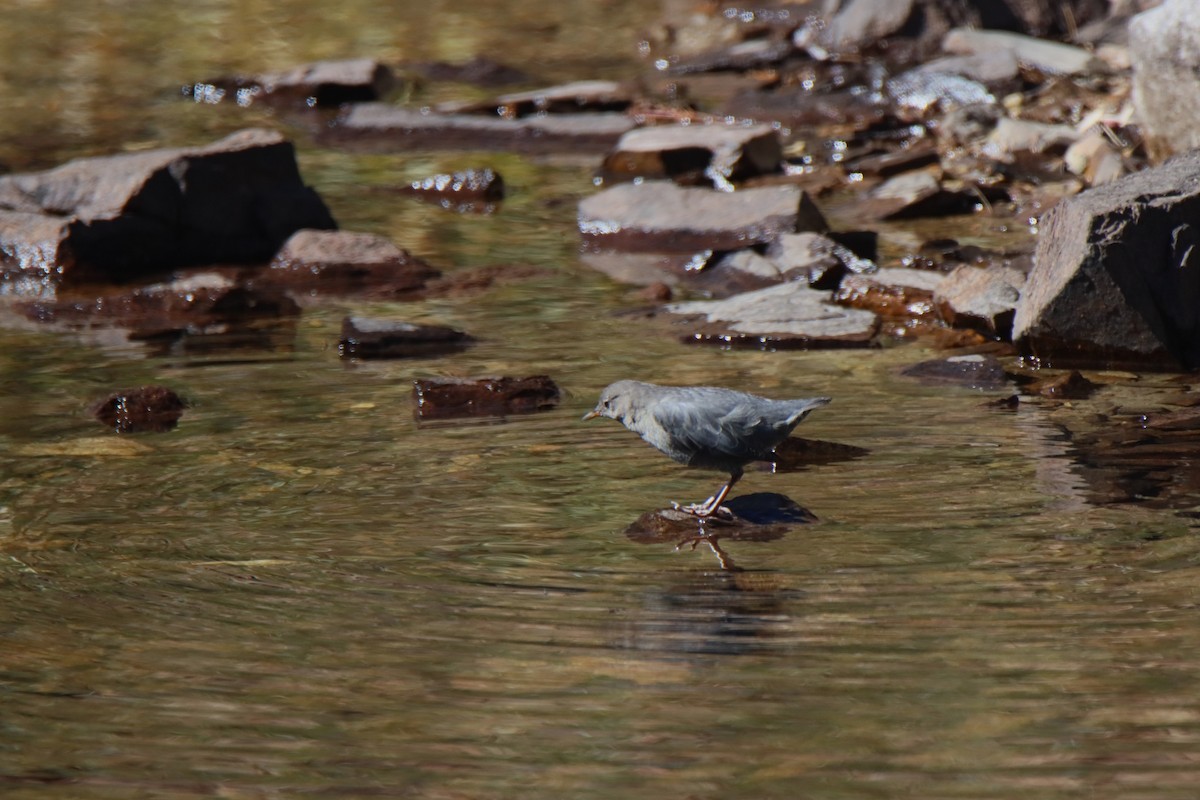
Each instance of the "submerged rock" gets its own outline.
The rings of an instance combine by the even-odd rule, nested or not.
[[[551,409],[559,404],[562,392],[550,377],[543,375],[522,378],[498,377],[468,379],[454,378],[427,378],[414,380],[413,394],[415,405],[414,415],[421,420],[426,420],[478,416],[498,416],[529,413]]]
[[[165,432],[175,428],[187,405],[173,390],[163,386],[148,385],[118,391],[92,405],[89,411],[100,422],[120,433]]]
[[[90,281],[125,282],[185,265],[265,262],[294,231],[303,228],[335,228],[335,222],[317,194],[301,182],[292,145],[276,133],[249,129],[203,147],[164,149],[75,160],[45,172],[0,176],[0,246],[8,289],[14,292],[31,283],[50,293],[60,283]]]
[[[693,251],[708,249],[732,250],[758,243],[767,243],[780,234],[807,230],[824,231],[829,228],[816,206],[802,190],[791,186],[766,187],[729,192],[683,187],[664,181],[648,181],[644,183],[618,185],[584,199],[579,206],[578,221],[585,243],[597,247],[640,250]]]
[[[669,179],[682,184],[732,188],[732,184],[755,176],[780,172],[782,160],[782,149],[778,131],[771,125],[730,125],[716,124],[662,125],[635,129],[622,136],[615,149],[605,158],[600,173],[606,181],[622,181],[636,179]]]
[[[1129,363],[1141,367],[1200,368],[1200,207],[1200,153],[1189,153],[1156,168],[1137,173],[1063,200],[1044,219],[1038,240],[1034,266],[1017,307],[1013,335],[1025,352],[1055,366]]]
[[[901,374],[916,379],[922,383],[938,385],[956,385],[978,390],[991,391],[1011,388],[1011,382],[1000,361],[991,355],[970,354],[922,362],[901,370]]]
[[[419,358],[450,354],[463,351],[474,342],[474,338],[463,332],[446,326],[418,324],[361,317],[347,317],[343,320],[339,352],[343,357],[369,359]]]

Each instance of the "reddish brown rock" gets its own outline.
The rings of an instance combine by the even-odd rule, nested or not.
[[[945,278],[944,274],[929,271],[899,268],[885,268],[873,273],[847,276],[833,295],[833,300],[841,305],[869,310],[889,319],[917,319],[930,317],[934,309],[934,295]]]
[[[219,273],[201,271],[169,282],[130,288],[113,288],[78,299],[64,299],[18,303],[17,308],[30,320],[70,327],[107,326],[130,329],[134,339],[158,339],[183,335],[226,332],[231,326],[242,326],[256,322],[297,316],[301,311],[295,302],[277,290],[248,288]]]
[[[768,187],[725,192],[702,188],[680,187],[666,181],[648,181],[643,183],[618,185],[584,199],[579,205],[578,222],[585,243],[592,246],[618,249],[690,252],[705,250],[732,250],[770,241],[780,234],[806,230],[825,231],[829,226],[807,194],[792,186]]]
[[[562,396],[559,387],[547,376],[540,375],[522,378],[500,377],[468,379],[452,378],[431,378],[414,380],[415,417],[422,420],[477,416],[499,416],[529,413],[550,409],[558,405]]]
[[[103,157],[78,159],[46,172],[0,176],[0,244],[12,288],[31,283],[44,291],[64,283],[91,281],[126,282],[185,265],[265,262],[292,233],[301,228],[332,228],[336,226],[322,200],[300,180],[292,145],[275,132],[248,129],[204,147],[153,150]]]
[[[185,88],[184,93],[198,103],[213,104],[230,101],[244,107],[259,103],[300,107],[335,107],[344,103],[373,101],[382,98],[394,85],[395,77],[388,67],[373,59],[360,58],[356,59],[322,61],[299,65],[286,70],[246,76],[221,77]]]
[[[391,152],[428,148],[444,150],[505,150],[534,153],[589,152],[606,150],[614,146],[621,136],[637,124],[623,113],[596,112],[523,117],[514,119],[474,114],[429,112],[376,103],[353,104],[334,126],[323,131],[323,140],[334,144],[368,150]]]
[[[996,266],[988,268],[962,266],[950,273],[938,286],[933,298],[940,318],[953,327],[975,329],[989,336],[1007,341],[1011,340],[1012,324],[1021,289],[1025,282],[1025,275],[1014,269]]]
[[[360,317],[347,317],[343,319],[339,353],[346,358],[373,359],[422,358],[461,352],[473,343],[474,339],[466,333],[446,326],[417,324]]]
[[[173,390],[163,386],[148,385],[130,389],[121,390],[92,405],[89,411],[100,422],[120,433],[165,432],[175,428],[187,405]]]
[[[719,188],[732,188],[733,184],[755,176],[779,172],[782,164],[782,149],[779,135],[773,126],[764,124],[754,125],[696,124],[662,125],[635,129],[622,136],[615,149],[605,158],[600,171],[602,177],[610,182],[644,179],[669,179],[684,185],[707,185]]]
[[[1026,394],[1034,394],[1056,399],[1076,400],[1085,399],[1095,392],[1099,386],[1081,375],[1078,371],[1073,370],[1057,375],[1043,377],[1028,384],[1025,388]]]
[[[440,276],[440,272],[383,237],[372,234],[341,231],[301,230],[289,238],[266,270],[257,271],[246,277],[249,285],[285,288],[297,294],[365,294],[374,296],[399,297],[416,296],[429,281]]]

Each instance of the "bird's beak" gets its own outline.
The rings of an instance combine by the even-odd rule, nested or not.
[[[592,410],[587,413],[582,417],[581,421],[587,421],[595,418],[602,415],[596,410]]]

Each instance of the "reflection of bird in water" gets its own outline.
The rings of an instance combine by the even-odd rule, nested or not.
[[[678,462],[692,466],[730,472],[730,479],[714,495],[702,503],[689,505],[680,509],[698,517],[708,517],[720,512],[729,513],[721,504],[733,486],[742,477],[745,465],[750,461],[770,459],[774,450],[811,411],[830,402],[826,397],[789,400],[773,400],[750,394],[717,387],[678,387],[623,380],[604,388],[596,408],[584,416],[584,420],[602,416],[618,420],[649,443]]]

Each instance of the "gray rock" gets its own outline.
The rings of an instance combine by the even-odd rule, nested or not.
[[[322,200],[301,182],[292,145],[275,132],[247,129],[204,147],[163,149],[75,160],[45,172],[0,176],[0,251],[6,255],[4,267],[19,282],[31,273],[55,283],[76,279],[126,281],[186,264],[265,262],[292,233],[301,228],[335,228],[335,224]]]
[[[1020,66],[1012,50],[1002,48],[994,50],[964,55],[951,55],[929,61],[903,74],[916,73],[927,73],[958,75],[986,85],[1004,84],[1016,80],[1019,76]]]
[[[789,282],[720,300],[684,302],[667,306],[666,312],[687,319],[692,331],[686,338],[696,341],[774,347],[840,347],[869,345],[878,328],[878,319],[868,311],[838,307],[827,302],[828,293],[812,289],[799,282]]]
[[[848,0],[830,21],[822,37],[822,43],[837,51],[855,47],[886,37],[899,31],[913,13],[915,0]]]
[[[827,224],[817,208],[803,191],[793,186],[778,186],[722,192],[704,188],[680,187],[666,181],[648,181],[643,183],[617,185],[584,199],[579,205],[578,223],[585,242],[593,246],[637,250],[662,250],[690,252],[707,249],[732,250],[770,241],[781,233],[805,230],[827,231]]]
[[[533,115],[548,114],[576,114],[584,112],[622,111],[632,103],[631,94],[621,83],[605,80],[583,80],[565,84],[505,94],[484,100],[444,102],[436,106],[436,112],[443,114],[473,113],[512,119]]]
[[[763,124],[751,125],[697,124],[686,125],[659,125],[632,130],[622,136],[615,149],[606,157],[600,172],[607,180],[631,180],[638,177],[656,179],[667,178],[683,183],[707,182],[717,188],[731,189],[734,182],[761,175],[780,172],[782,151],[779,135],[774,126]]]
[[[1129,46],[1133,67],[1133,94],[1136,111],[1143,125],[1152,154],[1162,157],[1200,147],[1200,108],[1196,101],[1200,94],[1200,22],[1193,0],[1167,0],[1162,5],[1133,17],[1129,25]]]
[[[1021,153],[1039,154],[1052,150],[1063,151],[1079,138],[1078,132],[1072,126],[1052,124],[1002,117],[987,137],[982,149],[983,153],[989,157],[1004,162],[1010,162]]]
[[[982,268],[964,265],[951,272],[935,289],[933,300],[941,318],[952,327],[978,330],[986,335],[1005,340],[1011,339],[1012,326],[1016,308],[1026,276],[1015,269],[1000,267]]]
[[[1007,49],[1021,65],[1033,68],[1050,75],[1071,75],[1102,71],[1106,66],[1085,49],[1007,31],[958,28],[947,33],[943,40],[943,48],[947,53],[976,55]]]
[[[960,75],[928,71],[910,70],[886,82],[886,88],[900,114],[906,119],[920,119],[935,109],[942,111],[974,105],[995,103],[996,99],[981,82]]]
[[[423,289],[428,281],[441,275],[436,269],[397,246],[387,238],[373,234],[343,231],[301,230],[290,237],[271,262],[268,269],[255,272],[247,281],[252,285],[274,286],[288,289],[298,296],[317,294],[369,294],[383,296],[399,296],[411,294]]]
[[[874,189],[856,205],[857,212],[866,218],[877,220],[939,216],[974,211],[979,201],[978,197],[966,192],[943,189],[940,177],[940,169],[922,169],[896,175]]]
[[[593,112],[570,114],[551,114],[513,119],[475,114],[426,112],[377,103],[364,103],[355,105],[321,136],[324,140],[337,144],[387,152],[402,151],[417,148],[499,150],[539,153],[606,150],[614,146],[621,136],[637,125],[626,114],[614,112]]]
[[[1200,151],[1175,158],[1160,167],[1137,173],[1061,201],[1044,219],[1037,243],[1035,263],[1017,308],[1012,335],[1025,352],[1055,364],[1127,363],[1142,367],[1157,365],[1194,368],[1200,366],[1200,214]]]

